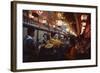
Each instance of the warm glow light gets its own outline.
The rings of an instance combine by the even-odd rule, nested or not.
[[[83,34],[83,33],[85,29],[85,27],[82,27],[81,29],[81,33],[79,34]]]
[[[69,32],[69,30],[70,29],[66,28],[66,31]]]
[[[67,26],[69,24],[65,22],[62,22],[64,23],[62,24]]]
[[[40,10],[36,12],[40,15],[44,12],[42,11],[40,11]]]
[[[35,17],[31,15],[33,14],[29,14],[29,18],[33,18]]]
[[[53,25],[53,28],[55,28],[55,25]]]
[[[62,20],[57,20],[56,24],[57,22],[57,26],[62,26],[63,23]]]
[[[86,29],[84,28],[86,27],[82,27],[82,30]]]
[[[57,13],[58,20],[59,19],[64,19],[63,14],[64,13]]]
[[[81,22],[82,26],[86,26],[86,22],[82,22],[82,24]]]
[[[87,16],[88,17],[85,13],[84,15],[81,15],[81,20],[87,20]]]
[[[77,36],[75,32],[71,31],[70,30],[70,34],[75,35],[73,36]]]
[[[42,20],[42,23],[47,23],[47,21],[46,20]]]
[[[62,15],[63,14],[59,13],[57,14],[58,18],[62,17]]]

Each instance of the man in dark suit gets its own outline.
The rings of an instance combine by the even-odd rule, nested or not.
[[[35,29],[31,27],[28,27],[27,31],[27,35],[24,37],[23,44],[23,62],[30,62],[37,61],[37,52],[34,40],[33,40]]]

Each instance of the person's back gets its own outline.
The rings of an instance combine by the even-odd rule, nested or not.
[[[23,62],[29,62],[36,61],[37,57],[36,59],[36,52],[35,48],[36,50],[34,41],[30,36],[26,36],[23,42]]]

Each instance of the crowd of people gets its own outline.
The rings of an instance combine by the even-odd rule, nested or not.
[[[90,47],[91,43],[90,38],[85,38],[83,37],[85,36],[81,35],[77,37],[68,33],[67,35],[63,35],[58,33],[49,32],[45,33],[44,32],[43,39],[40,43],[39,41],[35,42],[33,39],[33,38],[35,34],[34,31],[35,33],[35,28],[31,27],[28,27],[27,31],[27,35],[24,37],[23,42],[23,62],[31,62],[46,61],[51,61],[66,60],[70,60],[85,59],[89,59],[90,57],[90,51],[91,45]]]

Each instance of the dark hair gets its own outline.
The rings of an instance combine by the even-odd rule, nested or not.
[[[44,33],[43,37],[46,36],[47,38],[48,41],[50,39],[50,35],[48,33]]]
[[[36,30],[32,27],[28,27],[27,31],[28,35],[30,35]]]

